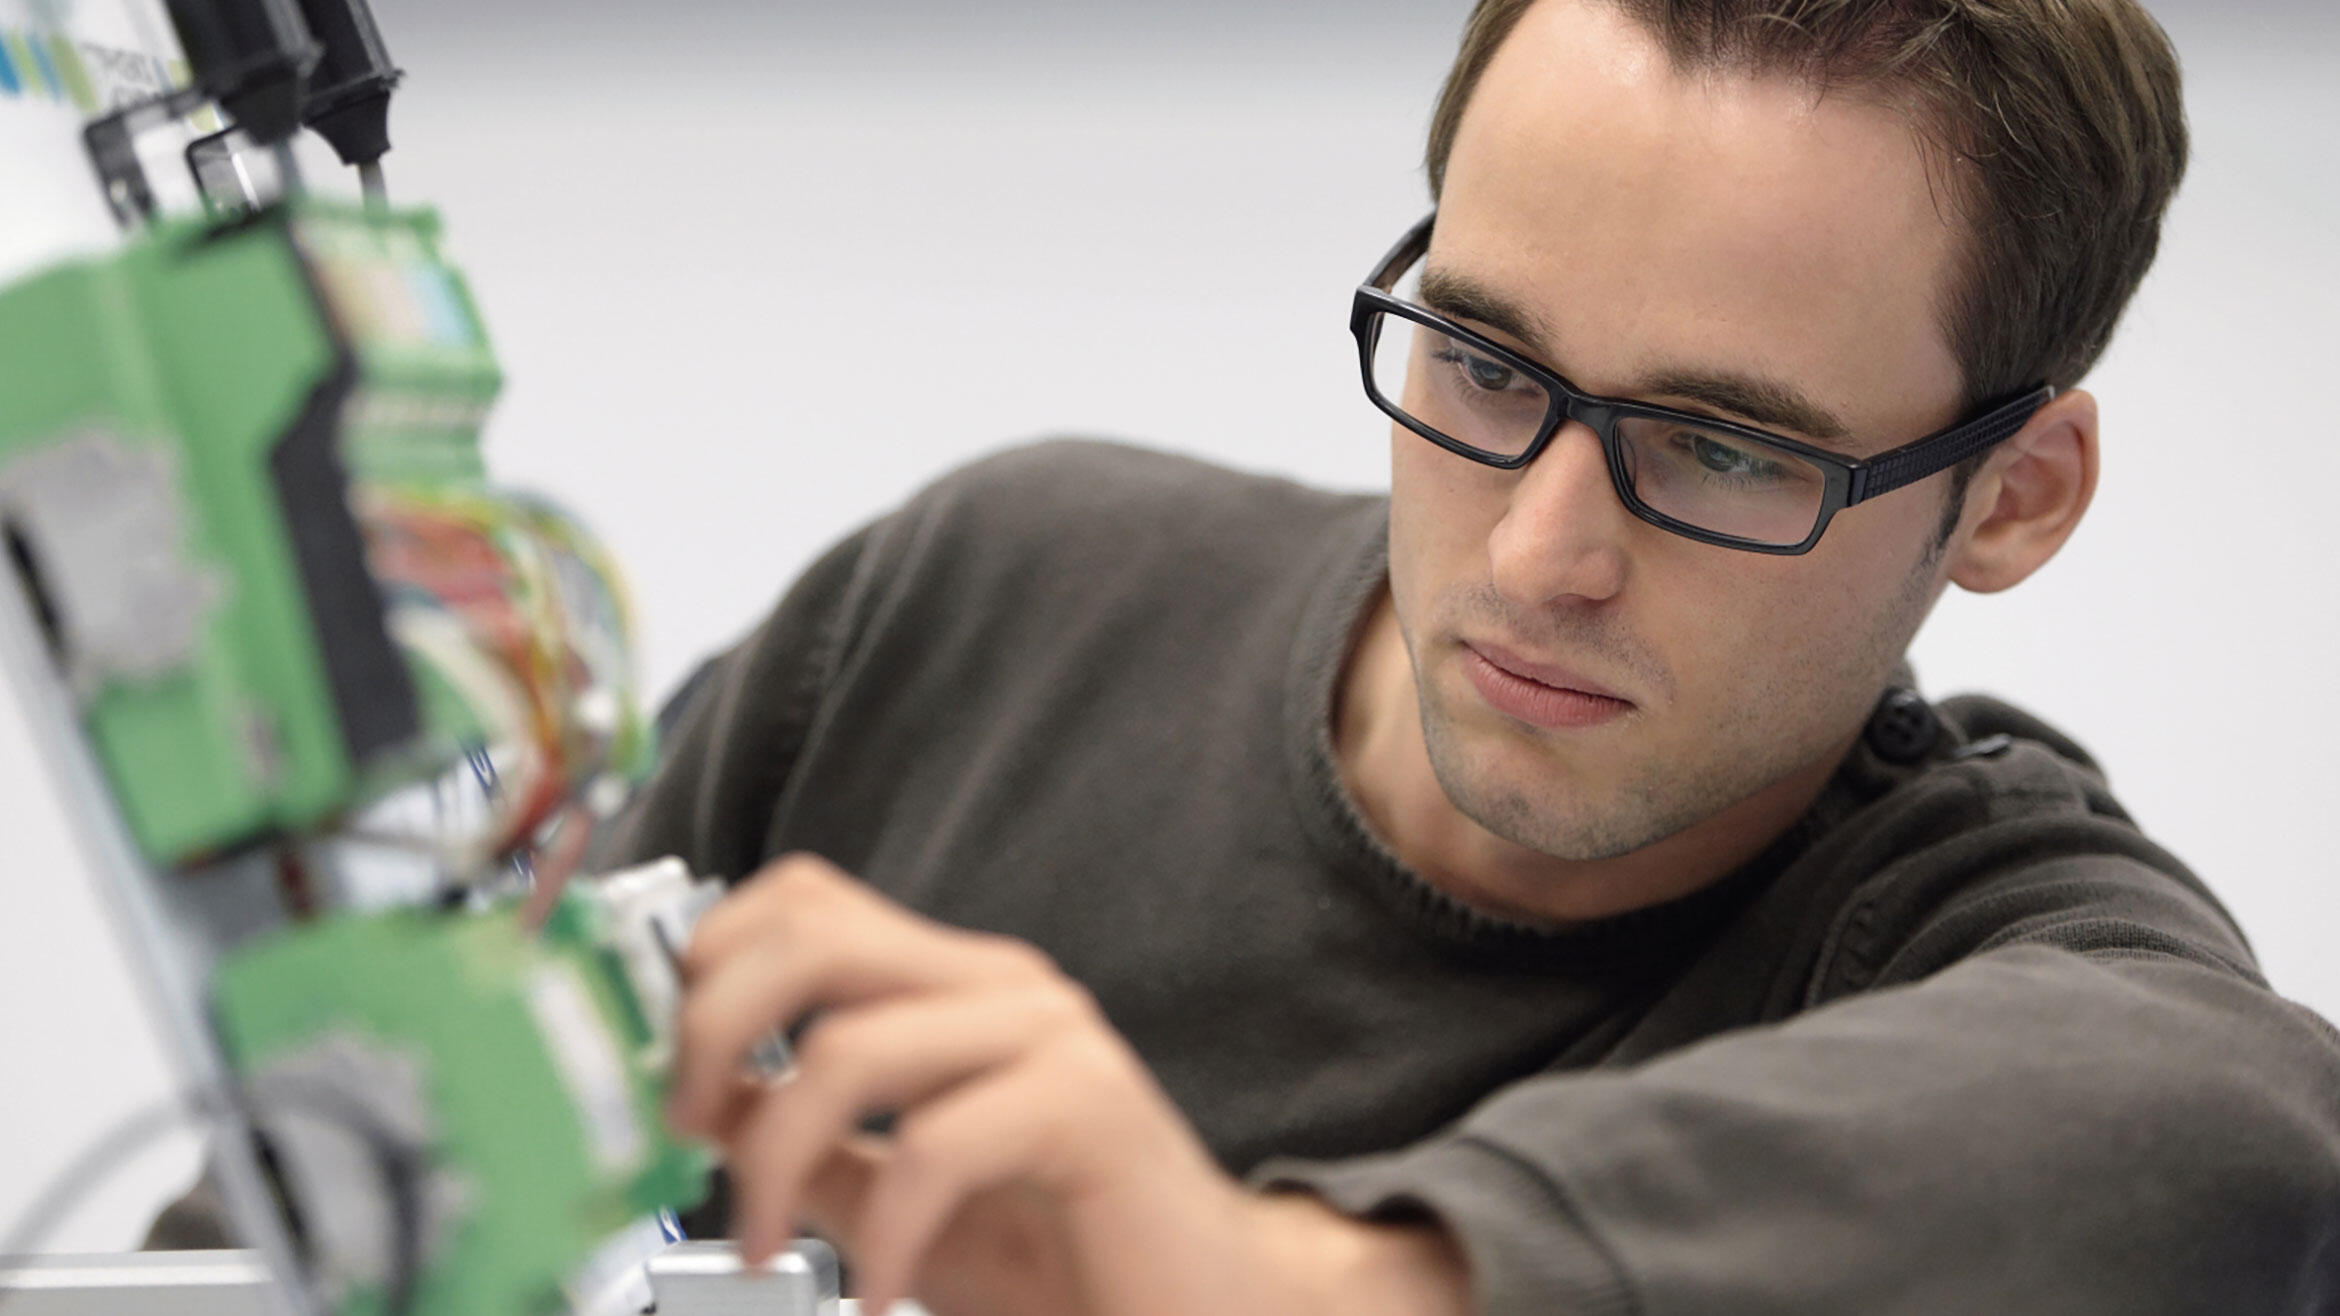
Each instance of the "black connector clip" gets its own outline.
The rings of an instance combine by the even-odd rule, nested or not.
[[[198,89],[220,104],[255,144],[269,147],[286,141],[300,129],[308,97],[308,80],[323,53],[294,0],[168,0],[168,7]]]
[[[346,165],[363,166],[375,163],[390,149],[387,125],[390,94],[403,75],[392,63],[367,0],[298,0],[308,26],[323,46],[323,55],[313,75],[301,119],[327,140]]]

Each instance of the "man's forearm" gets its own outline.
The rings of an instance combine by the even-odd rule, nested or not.
[[[1340,1213],[1304,1192],[1275,1192],[1259,1196],[1257,1206],[1275,1272],[1294,1277],[1302,1289],[1305,1316],[1462,1316],[1470,1310],[1468,1275],[1462,1251],[1447,1231],[1430,1224],[1368,1223]]]

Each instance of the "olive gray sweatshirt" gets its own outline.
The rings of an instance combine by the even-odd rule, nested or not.
[[[679,854],[700,871],[742,877],[785,850],[814,850],[927,915],[1032,941],[1088,986],[1231,1173],[1320,1194],[1344,1211],[1440,1221],[1465,1248],[1478,1310],[1491,1313],[2340,1313],[2340,1036],[2266,987],[2236,926],[2196,878],[2131,824],[2085,753],[2037,720],[1994,700],[1890,700],[1807,816],[1746,868],[1688,899],[1585,926],[1521,926],[1458,905],[1405,868],[1368,830],[1334,770],[1328,729],[1334,686],[1358,621],[1385,582],[1387,499],[1335,495],[1130,448],[1068,441],[1019,450],[961,470],[823,555],[754,634],[704,669],[677,705],[664,766],[605,840],[607,860]]]

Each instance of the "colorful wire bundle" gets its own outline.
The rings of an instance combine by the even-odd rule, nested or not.
[[[578,807],[598,781],[632,775],[644,765],[651,747],[635,698],[631,603],[609,557],[573,519],[543,500],[515,495],[374,488],[363,493],[357,506],[375,576],[384,587],[392,635],[459,700],[477,731],[479,744],[465,748],[488,805],[486,821],[449,856],[459,881],[473,880],[504,858],[525,855],[559,819],[564,836],[547,847],[566,861],[578,851],[592,810]]]

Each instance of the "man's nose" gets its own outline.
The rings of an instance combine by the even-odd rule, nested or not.
[[[1623,586],[1626,567],[1624,544],[1634,519],[1616,495],[1599,435],[1581,423],[1569,421],[1520,474],[1505,513],[1488,539],[1493,585],[1508,598],[1525,607],[1542,607],[1571,600],[1600,602],[1616,595]]]

